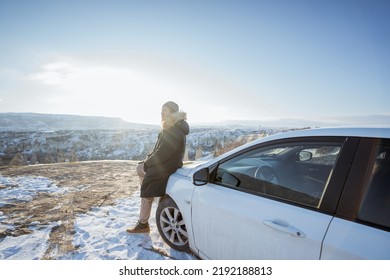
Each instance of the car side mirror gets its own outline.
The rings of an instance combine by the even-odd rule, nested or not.
[[[307,151],[300,151],[298,154],[298,160],[301,162],[308,161],[312,159],[313,154],[311,152]]]
[[[203,168],[194,173],[193,178],[193,184],[197,186],[201,186],[206,184],[208,183],[209,173],[209,169],[207,168]]]

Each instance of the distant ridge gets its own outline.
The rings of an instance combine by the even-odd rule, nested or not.
[[[62,114],[17,113],[0,113],[0,131],[33,132],[68,130],[95,130],[142,129],[159,129],[159,125],[152,125],[128,122],[125,121],[120,118],[95,116],[85,116]],[[313,127],[336,126],[365,126],[390,127],[390,115],[382,114],[376,115],[344,116],[329,118],[324,118],[320,120],[290,119],[260,120],[228,120],[220,122],[197,123],[190,123],[191,127],[248,127],[257,128],[261,127],[278,128],[294,128]]]
[[[234,125],[239,126],[254,127],[258,127],[289,128],[318,127],[341,126],[361,126],[384,127],[390,127],[390,114],[378,114],[376,115],[366,115],[344,116],[337,116],[320,118],[306,119],[293,118],[275,119],[253,120],[229,120],[218,122],[201,123],[196,125],[201,127],[208,126],[230,126]]]
[[[0,131],[47,131],[70,130],[85,130],[108,129],[112,130],[123,129],[149,129],[158,128],[158,126],[152,125],[133,123],[127,122],[119,118],[94,116],[65,115],[59,114],[49,114],[27,113],[0,113]]]

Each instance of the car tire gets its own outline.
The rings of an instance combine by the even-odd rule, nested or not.
[[[160,202],[157,208],[156,213],[156,222],[158,230],[163,240],[172,248],[179,251],[188,251],[189,247],[188,236],[186,226],[182,214],[179,209],[175,202],[169,197],[167,197]]]

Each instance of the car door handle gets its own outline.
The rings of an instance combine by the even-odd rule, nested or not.
[[[275,230],[276,230],[287,233],[288,234],[295,237],[300,238],[305,238],[306,236],[302,231],[284,222],[278,221],[276,220],[272,221],[270,220],[266,220],[262,222],[267,226]]]

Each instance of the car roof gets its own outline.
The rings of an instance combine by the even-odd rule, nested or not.
[[[275,136],[282,138],[298,137],[315,136],[334,136],[357,137],[382,138],[390,138],[390,127],[329,127],[327,128],[317,128],[296,130],[283,133],[276,134]]]
[[[278,133],[253,141],[240,147],[242,148],[253,145],[253,144],[262,143],[273,140],[286,139],[291,138],[306,137],[327,136],[356,137],[379,138],[390,139],[390,127],[331,127],[325,128],[315,128],[295,130],[291,131]]]

